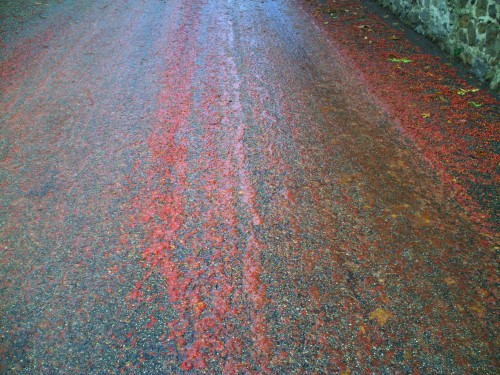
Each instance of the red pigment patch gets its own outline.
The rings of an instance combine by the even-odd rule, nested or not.
[[[332,34],[336,46],[348,61],[347,65],[356,67],[361,73],[372,95],[379,99],[379,103],[398,121],[403,135],[413,143],[425,157],[460,204],[466,209],[469,219],[492,236],[499,227],[492,215],[498,215],[488,203],[494,201],[494,196],[480,198],[476,191],[485,186],[494,191],[500,182],[497,166],[500,161],[500,156],[492,145],[500,141],[500,124],[498,120],[498,101],[486,91],[478,90],[459,77],[456,69],[441,62],[439,58],[426,54],[405,38],[401,31],[396,30],[379,17],[371,13],[357,0],[329,0],[313,7],[314,15],[325,30]]]
[[[254,359],[260,367],[259,373],[270,373],[271,354],[273,346],[267,334],[268,330],[267,323],[263,314],[263,309],[268,303],[266,299],[266,289],[260,279],[262,273],[261,260],[261,252],[264,248],[264,244],[258,241],[254,227],[262,225],[263,221],[257,209],[256,192],[250,181],[249,172],[246,164],[244,140],[246,126],[242,121],[244,115],[240,100],[240,94],[241,84],[235,63],[230,56],[225,61],[227,80],[232,83],[228,92],[234,103],[231,108],[233,112],[232,116],[236,120],[234,155],[243,201],[251,219],[247,229],[247,241],[246,252],[243,262],[243,287],[246,295],[253,305],[250,312],[252,328],[252,332],[254,336]],[[227,42],[232,48],[234,41],[233,28],[230,20],[227,32]]]
[[[140,195],[136,204],[140,210],[136,220],[146,226],[148,235],[144,243],[145,249],[143,253],[145,264],[149,269],[141,282],[137,283],[136,289],[129,294],[131,299],[142,299],[141,288],[155,269],[159,269],[165,280],[168,297],[178,315],[178,320],[169,323],[171,329],[170,338],[174,340],[178,349],[185,358],[187,354],[186,342],[183,337],[188,324],[191,308],[188,288],[192,280],[183,273],[174,255],[178,233],[184,223],[184,215],[187,166],[186,161],[187,155],[186,140],[178,135],[187,125],[192,101],[191,80],[194,71],[193,60],[196,53],[189,40],[189,25],[185,23],[177,30],[176,48],[168,57],[170,69],[166,74],[165,89],[160,93],[158,119],[148,143],[153,157],[153,166],[148,173],[147,190]],[[147,327],[152,327],[156,321],[151,320]],[[183,17],[182,11],[178,9],[179,17]],[[192,18],[197,19],[195,11]],[[190,8],[187,13],[196,10]],[[150,186],[159,186],[151,190]]]
[[[30,62],[39,61],[48,53],[48,45],[54,36],[53,30],[48,29],[41,34],[29,39],[24,39],[21,47],[16,49],[15,53],[0,64],[0,89],[3,93],[6,96],[20,87],[23,82],[23,78],[28,76],[30,73]],[[16,87],[12,87],[14,83],[17,83]]]
[[[267,337],[265,319],[261,311],[265,304],[265,290],[261,284],[260,250],[262,246],[256,239],[252,229],[248,229],[246,250],[238,250],[238,226],[260,225],[262,221],[255,204],[256,194],[251,185],[245,163],[245,152],[243,144],[245,125],[234,121],[233,110],[226,105],[230,96],[236,104],[233,80],[237,79],[233,62],[221,69],[219,61],[229,61],[223,50],[215,48],[207,55],[200,56],[201,49],[195,30],[200,29],[201,5],[184,3],[178,11],[182,23],[172,34],[176,35],[166,55],[170,69],[166,73],[165,87],[160,94],[158,120],[148,144],[153,156],[153,168],[149,171],[146,187],[135,203],[139,212],[135,221],[148,229],[142,256],[148,269],[143,279],[130,295],[131,299],[143,300],[142,288],[153,271],[159,269],[164,279],[169,301],[177,314],[177,319],[169,323],[169,339],[174,341],[184,371],[201,370],[216,365],[227,373],[256,372],[268,372],[270,341]],[[245,348],[238,337],[246,328],[255,335],[253,348]],[[236,205],[239,200],[248,213],[250,225],[238,223]],[[226,43],[218,33],[206,36],[214,46]],[[197,63],[202,59],[205,69],[203,73],[197,70]],[[202,198],[186,199],[193,190]],[[151,327],[157,322],[152,320],[146,327]],[[250,352],[255,363],[249,363]],[[241,107],[237,103],[239,119]],[[228,27],[224,24],[215,27]]]

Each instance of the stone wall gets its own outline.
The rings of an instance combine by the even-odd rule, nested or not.
[[[450,55],[460,59],[470,67],[472,72],[483,81],[490,81],[490,87],[496,91],[500,91],[500,71],[499,67],[500,55],[500,0],[376,0],[377,2],[390,9],[404,21],[414,27],[416,31],[439,43]]]

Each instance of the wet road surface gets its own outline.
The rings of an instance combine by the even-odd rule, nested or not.
[[[106,0],[83,4],[77,1],[51,2],[46,12],[4,36],[1,75],[1,263],[0,372],[35,374],[136,374],[222,373],[226,374],[495,373],[498,367],[496,351],[496,260],[494,242],[469,222],[433,170],[417,151],[401,139],[397,128],[369,95],[356,74],[297,1],[245,1],[241,0],[179,1]]]

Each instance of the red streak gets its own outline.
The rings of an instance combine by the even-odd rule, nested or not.
[[[165,280],[169,301],[177,313],[177,319],[169,323],[170,339],[175,341],[185,371],[207,368],[209,362],[218,361],[225,374],[268,372],[271,343],[267,336],[267,327],[262,311],[266,304],[265,289],[260,281],[261,269],[260,258],[263,245],[256,238],[252,225],[261,225],[262,221],[255,202],[256,193],[251,184],[246,163],[244,140],[246,126],[241,122],[242,110],[239,101],[239,84],[235,64],[223,49],[214,48],[212,53],[203,56],[206,73],[198,72],[196,62],[202,49],[193,30],[200,28],[201,5],[189,3],[176,10],[183,22],[174,32],[174,41],[165,55],[170,68],[166,73],[165,87],[160,94],[158,120],[148,144],[153,158],[145,190],[139,196],[137,221],[147,228],[148,236],[144,244],[143,257],[149,270],[129,298],[142,300],[141,289],[154,269],[159,269]],[[230,44],[232,36],[226,19],[215,19],[216,27],[228,28],[228,38],[218,33],[208,36],[213,45]],[[244,348],[238,336],[243,326],[249,326],[254,338],[254,348]],[[246,245],[244,249],[237,249],[239,224],[246,228]],[[238,223],[236,209],[239,204],[248,214],[250,223]],[[196,123],[200,124],[202,149],[192,135]],[[204,200],[185,200],[194,189]],[[245,352],[251,352],[254,363],[247,362]],[[202,95],[195,95],[194,81]],[[157,321],[153,317],[147,328],[151,328]],[[226,104],[230,97],[234,102],[230,108]],[[202,84],[197,79],[199,74],[204,74]],[[189,254],[181,258],[176,251]]]

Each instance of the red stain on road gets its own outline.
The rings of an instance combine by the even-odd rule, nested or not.
[[[246,167],[244,143],[245,125],[241,121],[234,125],[232,120],[241,116],[234,63],[219,50],[201,57],[199,45],[192,31],[200,27],[200,5],[190,4],[178,9],[181,25],[175,30],[176,36],[173,48],[166,52],[166,59],[170,68],[165,74],[165,87],[159,98],[159,120],[148,143],[153,155],[153,166],[149,173],[148,187],[159,183],[158,189],[144,191],[141,196],[147,198],[138,203],[140,207],[139,219],[148,227],[147,245],[143,256],[150,271],[131,294],[130,298],[141,298],[140,289],[156,267],[160,269],[165,281],[169,300],[175,308],[177,319],[169,323],[170,339],[175,340],[178,352],[183,360],[182,370],[201,369],[208,367],[207,363],[217,361],[225,373],[237,373],[243,369],[259,368],[258,373],[268,372],[270,342],[267,338],[265,318],[260,312],[265,305],[265,289],[260,280],[260,254],[263,244],[257,241],[252,226],[262,224],[255,202],[256,194],[251,185]],[[239,228],[235,204],[240,200],[249,214],[250,225],[246,229],[246,245],[234,242]],[[250,328],[254,349],[244,348],[233,325],[238,322]],[[227,66],[220,75],[216,70],[197,76],[196,61],[202,57],[209,68],[224,59]],[[192,150],[193,120],[199,123],[203,132],[201,142],[203,149]],[[193,184],[197,186],[201,201],[186,201]],[[197,88],[192,84],[199,78],[207,81]],[[186,181],[194,174],[198,175],[196,182]],[[244,358],[252,353],[254,365]],[[197,97],[197,91],[204,92],[201,99]],[[249,302],[250,317],[245,314]],[[195,157],[196,164],[192,164],[190,157]],[[233,102],[228,108],[225,100]],[[195,225],[189,228],[187,220]]]
[[[43,59],[49,52],[47,47],[54,35],[53,30],[49,29],[43,33],[35,37],[26,39],[20,48],[14,52],[11,56],[4,60],[0,66],[0,75],[1,81],[0,85],[3,95],[7,95],[18,90],[20,86],[15,86],[15,84],[22,84],[27,77],[29,76],[30,72],[29,68],[31,63],[36,60]]]
[[[461,205],[467,209],[470,220],[476,223],[493,237],[498,230],[498,208],[494,206],[500,179],[497,166],[500,161],[498,146],[500,139],[500,123],[498,119],[498,101],[488,91],[474,87],[458,76],[457,69],[426,52],[408,40],[398,26],[394,25],[369,11],[363,1],[329,1],[323,2],[312,1],[314,16],[323,23],[322,27],[336,40],[336,48],[361,72],[370,91],[379,102],[399,123],[399,129],[418,149],[438,173],[441,179],[449,189],[447,193],[453,195]]]

